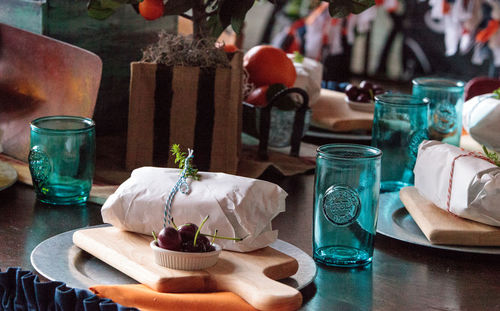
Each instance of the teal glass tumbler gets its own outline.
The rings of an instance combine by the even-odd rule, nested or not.
[[[418,151],[418,147],[423,140],[428,139],[428,133],[427,129],[428,125],[429,101],[425,98],[422,99],[415,96],[403,94],[384,94],[375,97],[374,116],[372,130],[372,141],[371,145],[381,150],[384,154],[382,158],[381,189],[382,192],[390,192],[397,191],[403,187],[413,185],[414,181],[413,169],[415,164]]]
[[[421,77],[413,80],[412,94],[420,98],[428,98],[430,102],[429,129],[429,135],[430,139],[437,140],[456,146],[460,146],[460,139],[462,131],[462,114],[464,99],[464,82],[459,80],[435,77]]]
[[[36,195],[39,201],[50,204],[61,205],[81,204],[86,202],[91,189],[95,165],[95,125],[92,119],[74,116],[49,116],[36,119],[31,123],[29,166]]]
[[[376,232],[380,186],[382,152],[376,148],[368,146],[351,144],[328,144],[321,146],[317,149],[314,191],[313,232],[313,257],[315,261],[331,266],[355,267],[371,263],[373,255],[374,239]]]

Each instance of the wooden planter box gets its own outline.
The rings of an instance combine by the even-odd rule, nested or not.
[[[242,53],[238,52],[233,55],[230,68],[219,68],[206,72],[197,67],[169,66],[136,62],[131,64],[130,99],[126,163],[126,168],[130,170],[138,167],[151,165],[165,167],[178,167],[174,163],[169,151],[171,144],[180,144],[183,149],[190,148],[194,149],[194,163],[200,171],[212,171],[236,174],[241,146],[242,110]]]

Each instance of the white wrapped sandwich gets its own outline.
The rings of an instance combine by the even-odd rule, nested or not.
[[[277,240],[277,231],[272,231],[271,220],[281,212],[285,211],[285,201],[287,194],[282,188],[270,182],[221,173],[199,172],[200,181],[188,179],[190,191],[186,194],[178,191],[173,198],[171,206],[171,216],[176,224],[193,223],[199,225],[208,214],[209,218],[202,228],[201,232],[212,234],[217,230],[219,236],[244,238],[240,241],[218,239],[216,243],[228,250],[247,252],[264,247]],[[152,231],[158,232],[163,228],[165,207],[169,194],[179,178],[180,169],[144,167],[133,171],[130,178],[120,185],[116,192],[109,197],[103,206],[101,211],[104,222],[124,230],[151,235]]]
[[[421,194],[440,208],[448,211],[458,216],[479,222],[495,226],[500,226],[500,168],[486,159],[483,155],[463,150],[454,146],[436,141],[424,141],[420,144],[414,169],[415,177],[415,186]]]

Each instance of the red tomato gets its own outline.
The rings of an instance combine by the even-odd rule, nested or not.
[[[163,0],[145,0],[139,3],[139,13],[147,20],[154,20],[163,16],[164,10],[164,5]]]
[[[263,107],[267,106],[267,102],[266,95],[269,87],[267,84],[266,86],[262,86],[255,89],[247,96],[246,101],[247,103],[251,104],[256,107]]]
[[[225,44],[224,47],[224,51],[227,53],[233,53],[239,50],[238,49],[234,44]]]

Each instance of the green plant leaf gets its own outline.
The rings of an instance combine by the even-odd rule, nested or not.
[[[125,4],[127,3],[125,1],[113,0],[101,0],[101,5],[103,8],[107,8],[115,10]]]
[[[500,99],[500,88],[499,88],[495,90],[494,89],[493,94],[495,94],[495,98],[498,99]]]
[[[100,0],[90,0],[87,5],[88,14],[89,16],[98,20],[104,20],[108,18],[110,16],[114,14],[115,10],[113,9],[103,7]]]
[[[255,0],[221,0],[219,4],[218,13],[219,18],[220,22],[220,27],[222,27],[222,31],[231,25],[233,29],[237,34],[241,33],[244,23],[245,18],[247,13],[254,4]]]
[[[136,5],[143,0],[90,0],[87,4],[88,14],[91,17],[100,20],[106,19],[115,13],[116,9],[120,8],[121,6],[129,4]]]
[[[347,16],[351,13],[358,14],[362,12],[375,4],[375,0],[328,0],[329,4],[329,12],[332,17],[337,18],[342,18]]]
[[[303,56],[300,52],[296,51],[295,50],[294,55],[293,62],[298,63],[303,63],[304,59],[304,54]]]
[[[210,33],[211,37],[216,38],[218,38],[229,24],[224,27],[223,26],[220,20],[219,16],[215,15],[208,17],[207,24],[207,28],[210,29]]]
[[[240,34],[244,24],[245,18],[247,13],[252,7],[254,3],[254,0],[232,0],[233,6],[233,13],[231,19],[231,25],[234,31],[238,34]],[[228,0],[226,0],[227,3]]]
[[[164,15],[178,15],[186,12],[191,9],[194,5],[194,0],[168,0],[166,3],[164,9],[165,7]]]
[[[495,165],[500,166],[500,158],[498,154],[496,152],[492,151],[490,152],[483,144],[482,148],[484,153],[485,153],[486,157],[490,159]]]

